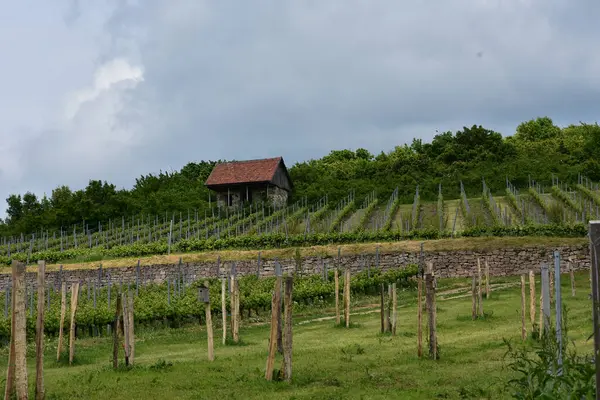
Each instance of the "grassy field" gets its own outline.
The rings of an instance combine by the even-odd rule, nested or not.
[[[267,352],[268,328],[262,321],[242,324],[241,336],[244,345],[221,346],[221,328],[215,330],[216,345],[214,362],[206,361],[206,334],[203,326],[193,326],[174,330],[136,327],[136,366],[130,369],[111,370],[111,341],[107,338],[78,339],[76,349],[76,365],[70,367],[55,362],[56,341],[49,338],[46,345],[45,378],[48,399],[362,399],[509,398],[510,394],[504,387],[511,373],[505,367],[503,338],[520,342],[520,288],[515,278],[493,279],[494,288],[491,299],[483,301],[487,319],[471,321],[470,281],[462,279],[438,280],[438,337],[441,359],[437,361],[416,358],[416,296],[413,290],[400,292],[398,336],[393,337],[379,334],[379,316],[373,303],[376,299],[362,298],[354,306],[353,327],[349,329],[335,327],[331,309],[296,309],[294,332],[293,383],[266,382],[263,377]],[[570,339],[574,340],[579,352],[591,353],[592,341],[585,341],[592,331],[588,273],[577,273],[577,296],[571,298],[568,274],[562,278],[563,301],[569,308]],[[0,371],[4,380],[8,352],[5,347],[1,351]],[[30,382],[33,391],[33,358],[30,367]]]

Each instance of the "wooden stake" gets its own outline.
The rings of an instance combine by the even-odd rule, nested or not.
[[[234,343],[239,343],[239,332],[240,318],[239,287],[239,283],[236,277],[233,284],[233,297],[234,301],[233,301],[235,313],[232,317],[233,321],[233,339]]]
[[[418,276],[418,287],[417,310],[417,338],[417,343],[418,357],[421,358],[422,356],[422,298],[422,277]],[[381,292],[383,293],[383,288]],[[383,294],[382,298],[383,300]]]
[[[472,320],[476,320],[477,319],[478,311],[478,302],[477,297],[476,282],[476,278],[474,275],[472,278]]]
[[[521,327],[522,341],[526,340],[526,308],[525,303],[526,305],[525,284],[525,277],[524,273],[521,277]]]
[[[540,283],[540,288],[541,286],[540,295],[540,304],[539,323],[539,329],[540,335],[542,334],[544,325],[543,320],[543,302],[544,298],[543,293],[543,285],[541,281]]]
[[[339,298],[339,282],[338,269],[336,268],[334,273],[335,291],[335,298],[336,318],[336,325],[340,325],[340,319]]]
[[[479,257],[477,261],[478,265],[478,300],[479,306],[478,308],[479,312],[479,316],[482,317],[484,316],[483,302],[482,285],[482,272],[481,267],[480,260]]]
[[[550,302],[553,303],[554,297],[554,273],[550,273],[549,276],[549,290],[550,296],[549,294]]]
[[[277,337],[278,315],[278,309],[280,309],[281,299],[281,280],[279,276],[275,282],[274,291],[272,296],[271,317],[271,326],[269,344],[269,351],[266,365],[265,378],[267,381],[271,381],[273,377],[274,364],[277,348]]]
[[[211,310],[210,300],[208,303],[205,303],[205,312],[207,332],[207,344],[208,348],[207,351],[208,361],[214,361],[214,347],[213,330]],[[209,289],[209,282],[204,280],[204,286]]]
[[[344,312],[345,322],[346,328],[349,328],[350,324],[350,270],[346,268],[345,272],[344,283]]]
[[[43,369],[44,351],[44,321],[45,299],[45,261],[38,261],[37,286],[37,310],[36,333],[36,387],[35,396],[36,400],[43,400],[45,396],[44,389]]]
[[[576,295],[575,282],[574,271],[572,267],[569,262],[569,264],[568,268],[569,268],[570,277],[571,285],[572,297],[575,297]]]
[[[535,279],[535,275],[534,273],[531,269],[529,272],[529,278],[530,300],[530,321],[533,327],[534,325],[535,327],[536,307],[536,298]]]
[[[393,283],[392,286],[392,335],[394,336],[396,335],[397,321],[397,300],[396,283]]]
[[[121,297],[117,295],[116,298],[116,303],[115,318],[113,324],[114,324],[113,329],[113,368],[116,369],[118,368],[118,359],[120,336],[121,326],[121,310],[122,308]]]
[[[11,265],[12,269],[12,286],[11,319],[11,337],[9,351],[9,362],[7,368],[7,374],[4,399],[7,400],[13,397],[15,393],[19,399],[27,399],[28,392],[27,387],[26,344],[26,326],[25,293],[24,289],[25,283],[25,273],[26,267],[23,263],[13,260]]]
[[[434,281],[432,274],[426,274],[426,299],[428,315],[429,337],[429,354],[431,359],[436,360],[437,358],[437,342],[436,319],[436,301]]]
[[[489,265],[487,260],[485,260],[485,281],[486,295],[486,299],[489,299],[491,295],[490,277],[489,272]]]
[[[282,304],[281,292],[282,290],[282,276],[277,276],[276,280],[278,281],[278,285],[280,292],[279,297],[279,301],[277,309],[277,352],[283,355],[283,328],[282,323],[283,325]]]
[[[75,346],[75,317],[77,308],[79,287],[79,282],[72,283],[71,292],[71,318],[70,322],[69,345],[69,364],[72,365],[73,360],[74,356]]]
[[[66,313],[66,282],[62,282],[61,289],[61,309],[59,329],[59,335],[57,353],[57,363],[60,359],[60,356],[62,352],[63,342],[63,338],[64,334],[63,332],[64,328],[64,324]]]
[[[232,274],[230,277],[230,314],[231,312],[230,321],[230,328],[232,333],[232,337],[233,337],[235,328],[235,295],[234,284],[235,286],[235,278]]]
[[[221,283],[222,283],[221,288],[221,300],[222,322],[222,344],[224,345],[226,344],[227,330],[227,320],[226,297],[226,278],[222,278]]]
[[[292,319],[293,303],[292,295],[293,291],[293,277],[286,277],[284,295],[284,314],[285,319],[284,338],[284,343],[283,374],[284,380],[290,382],[292,377],[292,331],[293,323]]]
[[[380,309],[381,329],[380,327],[381,333],[385,333],[385,311],[384,294],[385,296],[384,289],[384,285],[385,284],[381,283],[380,292]]]
[[[132,365],[134,364],[135,352],[135,345],[134,322],[134,294],[132,291],[128,296],[128,330],[129,352],[129,364]]]
[[[130,352],[130,342],[129,344],[130,336],[129,331],[128,304],[128,300],[126,294],[122,292],[121,296],[122,302],[122,309],[123,329],[124,345],[125,361],[125,365],[129,367],[130,358],[129,360]]]

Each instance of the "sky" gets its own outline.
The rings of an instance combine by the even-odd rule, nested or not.
[[[8,194],[29,192],[50,196],[53,188],[65,184],[75,190],[85,187],[90,179],[105,180],[129,189],[140,175],[178,169],[190,161],[283,156],[287,165],[328,154],[329,150],[364,147],[374,153],[390,150],[415,138],[431,139],[439,131],[457,130],[476,123],[510,136],[521,121],[547,115],[560,125],[597,121],[597,107],[600,102],[600,25],[596,21],[600,8],[598,0],[436,0],[410,1],[386,0],[255,0],[251,1],[153,0],[54,0],[6,0],[0,10],[0,217],[4,216]]]

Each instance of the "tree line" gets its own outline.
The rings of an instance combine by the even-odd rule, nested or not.
[[[483,178],[494,193],[500,194],[504,192],[506,177],[517,187],[527,187],[530,178],[549,184],[552,174],[567,182],[575,182],[580,173],[595,181],[600,180],[600,125],[583,123],[559,127],[547,116],[520,123],[513,135],[504,137],[499,133],[476,125],[454,132],[444,132],[436,135],[429,144],[414,138],[411,144],[398,145],[391,150],[374,155],[365,149],[349,150],[334,150],[324,157],[297,163],[288,169],[295,187],[291,200],[307,197],[309,202],[316,202],[327,193],[331,202],[343,198],[353,189],[358,200],[374,190],[382,198],[388,197],[397,186],[402,202],[411,203],[417,184],[422,201],[435,201],[441,184],[445,199],[459,198],[461,180],[469,196],[481,196]],[[7,198],[7,214],[5,219],[0,221],[0,235],[12,235],[47,230],[56,230],[85,222],[91,228],[109,220],[134,215],[163,215],[167,213],[198,213],[201,217],[209,207],[209,192],[203,184],[213,168],[219,161],[188,162],[180,171],[145,175],[138,178],[131,189],[118,189],[115,185],[105,181],[91,180],[85,189],[73,190],[66,186],[58,186],[49,197],[38,198],[34,193],[12,194]]]

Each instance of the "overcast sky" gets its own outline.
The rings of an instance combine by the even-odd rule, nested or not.
[[[206,159],[238,159],[283,156],[288,165],[307,159],[321,157],[333,149],[365,147],[375,153],[418,138],[430,139],[437,131],[455,130],[478,123],[509,136],[521,121],[547,115],[560,125],[596,121],[600,96],[600,2],[596,0],[425,0],[421,1],[375,0],[246,1],[154,0],[125,1],[23,0],[3,2],[0,12],[0,216],[4,215],[7,194],[31,191],[41,196],[62,183],[79,190],[91,179],[105,180],[129,188],[140,174],[180,168],[188,162]]]

